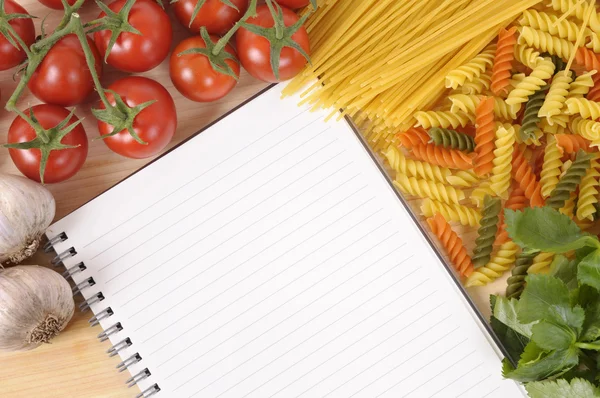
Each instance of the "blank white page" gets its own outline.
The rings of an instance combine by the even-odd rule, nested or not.
[[[124,329],[110,338],[114,344],[129,336],[133,344],[119,354],[125,359],[138,352],[144,360],[130,368],[133,375],[147,368],[152,376],[139,383],[142,390],[157,382],[161,389],[159,397],[243,398],[248,397],[512,397],[521,394],[514,382],[502,380],[499,356],[465,303],[452,279],[348,123],[324,120],[325,114],[298,107],[299,97],[280,100],[281,88],[276,86],[49,228],[48,237],[65,231],[69,239],[55,246],[58,253],[73,247],[78,254],[63,261],[68,268],[83,261],[88,269],[74,276],[77,283],[92,276],[97,284],[82,291],[86,299],[101,291],[106,299],[91,306],[95,314],[109,306],[115,314],[100,323],[105,329],[119,321]]]

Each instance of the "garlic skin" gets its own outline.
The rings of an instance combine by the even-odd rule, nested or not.
[[[11,263],[17,264],[33,255],[37,250],[41,237],[54,218],[56,206],[52,194],[42,185],[23,177],[0,173],[0,264]]]
[[[50,269],[37,266],[17,266],[0,270],[0,350],[9,351],[22,351],[34,349],[43,343],[47,343],[64,329],[74,314],[74,303],[70,285],[61,275]]]

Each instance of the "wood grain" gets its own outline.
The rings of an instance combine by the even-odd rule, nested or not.
[[[89,327],[87,321],[91,315],[77,312],[65,331],[49,345],[24,353],[0,354],[0,396],[5,398],[42,397],[73,397],[84,398],[107,397],[132,397],[138,393],[137,387],[128,390],[123,382],[131,376],[127,372],[118,373],[115,367],[120,360],[116,357],[109,359],[105,351],[110,347],[109,342],[99,343],[96,337],[101,330]],[[69,181],[49,186],[57,201],[57,219],[64,216],[121,180],[151,160],[134,160],[125,158],[113,153],[100,140],[93,140],[99,135],[90,108],[98,99],[94,95],[87,103],[77,107],[76,114],[85,119],[83,123],[90,140],[90,152],[84,168]],[[223,100],[214,103],[198,104],[185,99],[173,86],[169,78],[167,60],[157,68],[141,75],[152,78],[162,83],[169,91],[176,102],[179,122],[177,133],[169,148],[177,144],[266,86],[243,72],[238,87]],[[0,144],[6,143],[6,134],[14,116],[3,109],[6,101],[16,84],[12,75],[14,71],[0,72],[0,89],[2,96],[0,105]],[[41,19],[48,14],[46,29],[50,30],[56,25],[61,13],[49,10],[34,0],[18,0],[30,13],[39,17],[36,21],[37,32],[40,32]],[[479,289],[472,292],[482,311],[488,313],[488,292],[501,289],[504,285],[500,281],[489,289]],[[0,148],[0,172],[19,173],[13,165],[6,149]],[[174,32],[173,46],[190,34],[174,19],[170,11]],[[92,1],[88,1],[80,12],[85,22],[97,16],[98,11]],[[104,86],[125,75],[107,66],[102,79]],[[40,102],[26,91],[19,103],[22,109]],[[49,258],[39,252],[28,264],[49,265]]]

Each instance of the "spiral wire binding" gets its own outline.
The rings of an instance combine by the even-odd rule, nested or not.
[[[101,321],[115,315],[111,307],[106,307],[88,320],[91,327],[99,325]],[[77,255],[77,250],[73,247],[72,247],[55,256],[51,261],[52,265],[56,267],[64,265],[63,261]],[[49,253],[54,250],[56,244],[64,242],[68,239],[68,235],[64,232],[63,232],[49,239],[43,247],[44,253]],[[117,322],[96,336],[102,342],[107,341],[113,335],[123,330],[124,328],[121,322]],[[116,356],[124,349],[133,345],[132,339],[127,337],[112,346],[106,353],[111,357]],[[137,352],[121,362],[116,367],[120,373],[127,370],[133,365],[142,361],[141,355]],[[79,305],[80,311],[84,312],[90,309],[92,305],[96,304],[106,299],[101,291],[89,298],[86,299]],[[146,368],[134,375],[125,382],[130,389],[141,381],[149,378],[152,374],[148,368]],[[64,278],[73,280],[74,275],[86,271],[88,267],[82,262],[81,262],[65,270],[62,274]],[[96,284],[94,277],[89,277],[72,287],[72,291],[74,296],[80,293],[84,290]],[[162,390],[156,383],[139,393],[135,398],[147,398],[157,394]]]

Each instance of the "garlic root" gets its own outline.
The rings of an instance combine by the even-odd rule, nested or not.
[[[64,329],[74,314],[74,303],[71,289],[68,282],[58,273],[47,268],[36,266],[18,266],[0,270],[0,350],[10,351],[31,350],[44,343],[48,343]]]
[[[17,264],[30,257],[37,251],[41,237],[54,218],[55,212],[55,202],[51,193],[40,184],[22,177],[0,173],[0,264],[12,263]]]

